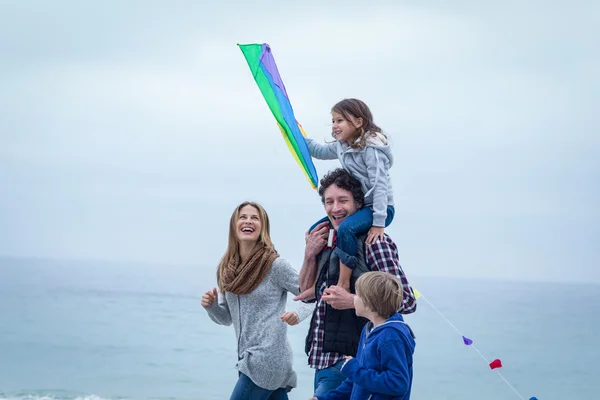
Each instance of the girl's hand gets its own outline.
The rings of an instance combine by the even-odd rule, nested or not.
[[[212,291],[208,290],[202,297],[202,298],[201,302],[202,306],[206,308],[211,306],[218,298],[217,289],[215,288],[214,287]]]
[[[378,227],[372,226],[368,232],[367,238],[366,238],[365,242],[370,245],[371,244],[375,242],[377,238],[381,239],[381,241],[384,237],[384,227]]]
[[[299,323],[299,317],[297,313],[295,312],[284,312],[280,317],[281,320],[291,326],[295,325]]]

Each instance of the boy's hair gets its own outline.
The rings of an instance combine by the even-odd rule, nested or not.
[[[400,309],[403,299],[403,290],[401,282],[397,277],[387,272],[376,271],[373,271],[362,274],[355,283],[356,293],[367,307],[380,316],[386,319],[390,317]]]
[[[320,181],[320,186],[318,191],[323,204],[325,201],[324,194],[326,189],[330,186],[334,184],[339,187],[348,191],[351,192],[353,199],[357,204],[362,205],[364,202],[364,194],[362,188],[361,183],[346,170],[342,168],[338,168],[327,173]]]
[[[378,132],[383,134],[382,129],[375,124],[373,116],[369,108],[365,102],[355,98],[347,98],[338,102],[332,107],[331,112],[336,112],[340,114],[349,122],[351,118],[362,118],[363,122],[361,127],[357,131],[355,135],[347,142],[350,147],[361,149],[365,147],[367,138],[366,136],[367,132],[371,133]],[[335,139],[336,137],[332,131],[332,135]]]

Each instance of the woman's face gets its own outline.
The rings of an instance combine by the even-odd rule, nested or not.
[[[254,207],[250,205],[246,205],[240,210],[238,220],[236,225],[237,235],[240,242],[254,242],[258,241],[262,227],[262,222],[260,219],[259,211]]]

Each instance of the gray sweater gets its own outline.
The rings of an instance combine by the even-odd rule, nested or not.
[[[222,325],[229,325],[233,323],[238,344],[238,358],[237,369],[248,377],[259,387],[269,390],[297,387],[297,379],[296,374],[292,367],[293,357],[291,346],[287,338],[287,324],[279,319],[286,310],[287,292],[297,295],[299,291],[298,275],[287,260],[278,257],[263,280],[253,292],[245,295],[238,295],[226,292],[224,296],[219,292],[219,300],[206,309],[210,318],[215,322]],[[297,312],[301,322],[311,315],[315,305],[299,302]]]
[[[365,198],[364,206],[373,208],[373,226],[384,227],[387,214],[387,205],[394,206],[392,186],[389,170],[393,164],[393,155],[387,139],[380,133],[375,133],[375,136],[368,136],[366,148],[362,149],[354,149],[346,144],[336,140],[334,143],[321,144],[310,138],[305,138],[311,156],[317,159],[328,160],[339,159],[342,167],[360,181]]]

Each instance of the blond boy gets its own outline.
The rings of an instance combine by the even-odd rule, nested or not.
[[[356,315],[367,318],[370,322],[365,325],[360,340],[356,358],[348,357],[340,372],[347,377],[337,389],[329,392],[324,396],[310,398],[314,400],[336,400],[381,399],[410,400],[413,372],[413,356],[415,345],[414,336],[411,329],[404,321],[402,315],[397,312],[401,307],[403,298],[403,288],[399,279],[388,273],[375,271],[365,273],[356,281],[356,294],[354,298],[354,304]]]

